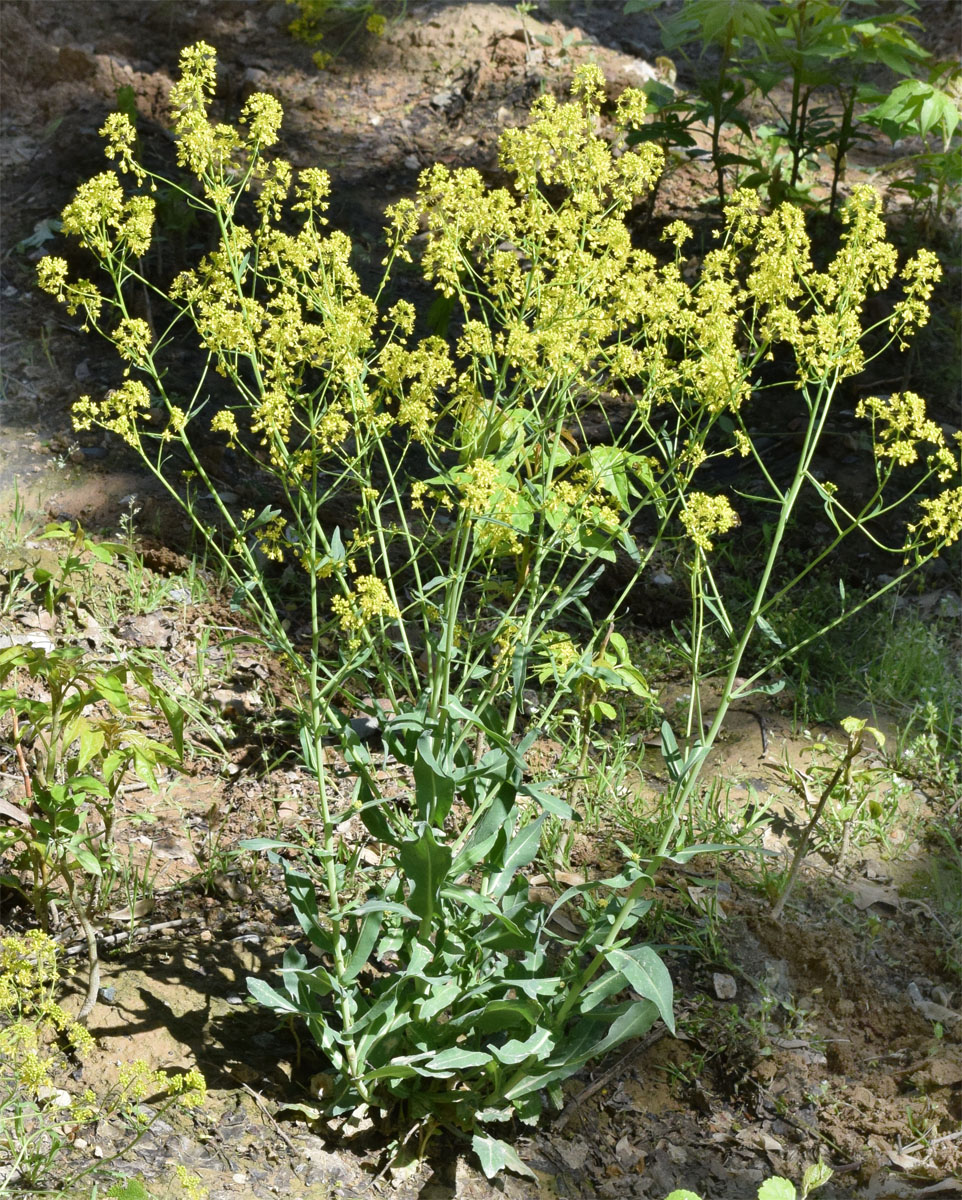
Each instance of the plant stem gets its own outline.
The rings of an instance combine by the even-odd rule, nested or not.
[[[772,919],[780,920],[783,910],[792,891],[798,874],[805,857],[811,836],[819,821],[822,813],[843,772],[844,763],[838,768],[823,791],[817,803],[813,814],[798,843],[784,887],[772,910]],[[802,784],[806,797],[808,797],[808,790],[804,778],[800,773],[796,773]]]

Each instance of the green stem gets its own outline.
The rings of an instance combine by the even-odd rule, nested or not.
[[[785,885],[772,911],[773,920],[780,920],[783,910],[792,891],[806,854],[811,837],[820,820],[823,811],[843,774],[848,778],[850,774],[852,762],[861,748],[861,735],[854,737],[850,735],[844,759],[821,794],[812,816],[801,837],[795,852]]]

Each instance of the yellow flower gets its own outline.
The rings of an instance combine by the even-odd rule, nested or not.
[[[98,405],[87,395],[81,396],[72,409],[74,427],[79,430],[89,429],[94,425],[115,432],[130,445],[135,447],[139,445],[138,419],[150,409],[150,395],[145,385],[139,381],[128,380],[120,388],[110,391]]]
[[[28,1050],[17,1064],[16,1073],[18,1082],[34,1094],[42,1087],[50,1086],[51,1080],[50,1073],[54,1066],[52,1057],[41,1058],[38,1052],[34,1050]]]
[[[691,239],[693,235],[692,229],[684,222],[679,220],[669,224],[662,233],[661,239],[665,241],[669,241],[673,243],[677,252],[680,252],[685,242]]]
[[[713,537],[737,526],[739,522],[737,515],[724,495],[711,496],[700,492],[692,492],[686,497],[684,510],[681,515],[681,519],[688,535],[697,547],[706,552],[713,549]]]
[[[373,623],[399,619],[401,614],[391,599],[385,584],[375,576],[361,575],[356,578],[354,589],[349,596],[338,596],[333,598],[331,604],[342,630],[350,635],[349,645],[353,648],[359,644],[361,632]]]
[[[99,132],[107,141],[104,153],[107,158],[118,159],[121,172],[131,172],[141,185],[147,176],[143,169],[133,158],[133,152],[136,148],[137,136],[136,130],[126,114],[121,112],[115,112],[108,115],[104,125]]]
[[[919,531],[924,538],[941,544],[931,552],[936,555],[939,549],[946,547],[957,541],[962,533],[962,487],[945,491],[935,498],[928,498],[921,501],[923,516],[916,525],[908,526],[911,532]]]
[[[855,415],[872,419],[875,439],[875,456],[880,460],[889,459],[901,466],[911,465],[918,460],[921,443],[929,443],[941,449],[945,444],[941,428],[926,415],[925,400],[910,391],[883,397],[872,397],[859,401]]]
[[[742,430],[739,429],[734,432],[735,449],[741,457],[747,457],[751,452],[752,444],[747,434]]]
[[[246,102],[242,109],[239,119],[242,124],[250,123],[250,145],[262,148],[272,146],[277,142],[283,117],[283,108],[274,96],[264,93],[253,93]]]
[[[476,459],[465,470],[461,478],[461,507],[476,516],[487,514],[498,486],[499,474],[496,464],[491,459]]]
[[[149,357],[149,349],[153,339],[149,325],[144,319],[124,317],[111,337],[121,357],[138,366],[144,365]]]
[[[232,447],[236,445],[236,440],[239,436],[239,432],[235,414],[227,409],[222,409],[215,414],[211,421],[210,429],[214,432],[225,432],[228,436],[228,445]]]
[[[43,290],[55,296],[63,303],[64,297],[64,291],[67,281],[68,265],[64,259],[51,255],[41,258],[37,266],[38,286]]]

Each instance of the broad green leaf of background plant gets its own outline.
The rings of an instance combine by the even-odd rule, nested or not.
[[[912,134],[924,138],[935,129],[941,134],[946,148],[962,117],[958,101],[955,97],[927,82],[911,79],[896,85],[884,101],[864,115],[864,119],[875,124],[894,142]]]
[[[536,1174],[522,1161],[514,1148],[508,1143],[489,1135],[475,1134],[472,1138],[472,1146],[486,1177],[490,1179],[495,1177],[506,1168],[524,1176],[536,1179]]]
[[[794,1185],[788,1180],[782,1177],[772,1177],[760,1185],[758,1192],[758,1200],[796,1200],[797,1194]]]

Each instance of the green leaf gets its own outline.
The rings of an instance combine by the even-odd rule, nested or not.
[[[493,1054],[501,1062],[506,1065],[514,1065],[522,1063],[532,1056],[541,1056],[546,1057],[555,1046],[555,1038],[550,1030],[538,1027],[525,1041],[512,1039],[497,1047],[493,1047]]]
[[[361,800],[360,816],[369,833],[377,840],[386,844],[394,846],[398,846],[398,835],[387,820],[383,798],[374,795],[369,785],[362,781],[359,796]],[[302,731],[302,741],[303,736],[306,731]]]
[[[99,562],[106,565],[112,563],[117,557],[130,555],[127,547],[114,543],[105,542],[103,543],[88,543],[87,548],[91,556]]]
[[[101,698],[111,705],[116,711],[125,713],[130,711],[129,700],[125,688],[125,672],[122,668],[115,672],[110,672],[97,676],[94,681],[97,690]]]
[[[75,775],[68,780],[65,790],[62,794],[63,800],[68,799],[72,802],[81,801],[85,795],[92,795],[105,798],[109,795],[108,791],[101,780],[95,776],[90,774]]]
[[[408,920],[415,920],[415,915],[407,905],[399,902],[373,899],[356,905],[351,905],[347,911],[353,915],[364,915],[368,913],[392,913]]]
[[[530,998],[514,997],[490,1001],[472,1023],[475,1033],[483,1034],[495,1031],[511,1030],[519,1025],[532,1027],[536,1024],[543,1012],[542,1006]]]
[[[363,1077],[365,1082],[371,1082],[381,1079],[400,1079],[420,1076],[421,1072],[419,1066],[412,1065],[412,1061],[395,1059],[390,1063],[365,1073]],[[411,1059],[423,1060],[427,1055],[421,1054],[409,1057]]]
[[[833,1175],[832,1169],[820,1161],[807,1167],[803,1175],[802,1184],[802,1194],[803,1200],[809,1196],[811,1192],[823,1186]]]
[[[138,1179],[129,1179],[115,1183],[104,1193],[105,1200],[152,1200],[151,1194],[143,1182]]]
[[[249,994],[262,1006],[278,1011],[301,1015],[302,1009],[288,997],[284,996],[261,980],[255,977],[247,977],[246,981]]]
[[[90,761],[100,753],[103,748],[105,740],[104,732],[100,729],[92,729],[84,719],[80,732],[76,768],[81,771]]]
[[[428,1061],[422,1064],[422,1068],[434,1072],[450,1073],[470,1068],[484,1067],[491,1062],[491,1054],[487,1052],[466,1050],[459,1047],[452,1047],[438,1053]]]
[[[796,1200],[796,1189],[790,1181],[782,1177],[772,1177],[760,1185],[758,1192],[758,1200]]]
[[[785,688],[785,680],[781,679],[767,684],[759,684],[746,690],[735,690],[732,694],[732,699],[739,699],[758,694],[771,696],[779,693]]]
[[[684,774],[682,756],[672,729],[668,721],[663,721],[660,732],[662,754],[670,777],[673,782],[678,782],[682,779]]]
[[[511,1120],[515,1114],[515,1106],[499,1107],[489,1107],[478,1111],[474,1114],[476,1121],[501,1123]]]
[[[441,980],[437,980],[432,977],[430,984],[431,989],[428,995],[420,1004],[417,1015],[418,1019],[422,1021],[432,1020],[454,1002],[462,992],[462,986],[458,981],[448,978]]]
[[[606,960],[613,969],[621,973],[635,991],[645,999],[653,1001],[666,1026],[673,1034],[675,1029],[673,1011],[673,987],[670,975],[662,960],[651,947],[642,945],[626,950],[612,948],[605,953]]]
[[[182,760],[184,756],[184,729],[185,713],[183,708],[173,696],[154,685],[149,691],[152,701],[156,703],[163,713],[171,733],[173,745],[178,760]]]
[[[398,862],[409,883],[408,905],[424,925],[430,923],[433,917],[439,891],[446,878],[452,862],[452,851],[447,845],[438,845],[431,827],[424,824],[417,839],[404,841],[397,852]]]
[[[489,895],[498,899],[506,893],[517,871],[529,865],[537,854],[540,847],[542,826],[547,815],[543,813],[523,827],[508,845],[503,857],[501,868],[490,878]]]
[[[102,866],[96,855],[88,849],[81,846],[73,847],[73,854],[76,859],[88,874],[98,877],[102,876]]]
[[[757,626],[761,633],[771,642],[780,648],[784,648],[784,643],[770,623],[763,616],[759,615],[756,619]]]
[[[305,874],[287,866],[284,873],[286,889],[300,927],[308,937],[315,941],[321,925],[314,882]]]
[[[596,483],[617,498],[623,510],[628,511],[630,506],[627,472],[629,457],[624,449],[614,446],[599,445],[592,448],[588,454],[590,468]]]
[[[436,758],[432,744],[434,736],[432,731],[426,730],[418,740],[416,757],[413,766],[417,812],[418,819],[440,828],[448,813],[455,797],[455,779],[456,769],[454,763],[442,763]]]
[[[665,1200],[702,1200],[699,1195],[687,1189],[677,1189],[668,1195]]]
[[[539,805],[545,812],[565,820],[579,820],[570,805],[555,794],[547,784],[529,784],[525,783],[518,788],[518,795],[529,798]]]
[[[33,233],[16,244],[15,248],[18,253],[22,253],[28,249],[38,248],[46,242],[55,238],[62,228],[62,222],[55,218],[46,218],[34,223]]]
[[[472,1148],[477,1156],[485,1176],[490,1180],[506,1168],[518,1174],[536,1179],[536,1174],[524,1164],[513,1147],[507,1143],[494,1137],[475,1134],[472,1139]]]
[[[697,843],[680,850],[669,856],[665,856],[665,860],[682,865],[698,855],[728,853],[744,850],[746,848],[736,843]]]
[[[365,914],[360,930],[355,940],[352,952],[346,963],[342,978],[343,982],[347,983],[356,978],[367,962],[377,940],[383,918],[383,912],[371,911]]]
[[[451,870],[452,877],[459,877],[488,855],[495,843],[504,825],[511,807],[511,797],[505,795],[502,788],[489,800],[488,806],[478,820],[466,843],[453,862]]]
[[[582,994],[579,1003],[580,1010],[586,1014],[590,1012],[605,1000],[623,991],[628,984],[623,975],[616,971],[609,971],[604,974],[595,978]]]
[[[606,1053],[628,1039],[642,1036],[649,1031],[659,1015],[656,1006],[651,1002],[645,1000],[638,1002],[633,1002],[613,1020],[606,1034],[599,1040],[594,1042],[587,1051],[577,1056],[582,1063]]]

